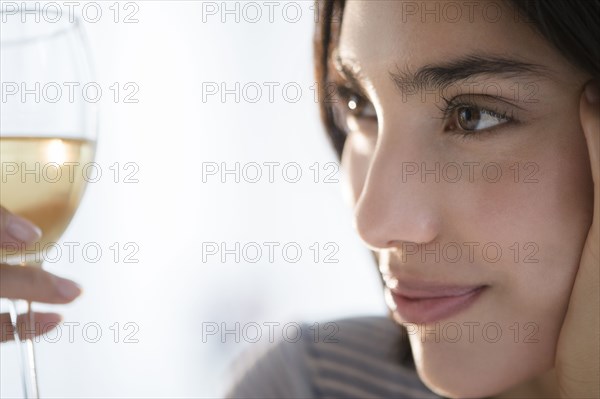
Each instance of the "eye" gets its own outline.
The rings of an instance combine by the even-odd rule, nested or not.
[[[366,97],[355,90],[346,86],[338,86],[338,95],[340,99],[340,104],[343,108],[343,111],[351,115],[356,118],[375,118],[377,117],[375,109],[372,103]]]
[[[487,110],[475,108],[470,106],[458,108],[456,114],[456,120],[461,129],[468,131],[475,131],[487,129],[499,125],[508,121],[506,117],[501,116]]]
[[[491,131],[500,126],[506,124],[517,121],[512,116],[508,116],[506,111],[502,112],[483,107],[473,103],[470,101],[459,101],[455,103],[452,101],[446,101],[446,106],[442,110],[444,117],[449,123],[445,130],[448,131],[465,134],[471,134],[482,133],[485,131]]]
[[[373,105],[369,100],[362,96],[356,93],[352,93],[346,101],[346,107],[350,113],[357,117],[364,118],[375,118],[377,117],[375,109]]]

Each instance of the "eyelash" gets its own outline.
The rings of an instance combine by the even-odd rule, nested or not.
[[[438,107],[442,113],[441,119],[454,122],[456,118],[455,112],[462,108],[471,108],[498,119],[506,120],[506,121],[490,128],[473,131],[465,130],[458,128],[444,130],[450,134],[459,136],[464,139],[480,138],[484,134],[492,134],[497,132],[497,129],[505,125],[518,122],[514,115],[514,111],[500,111],[488,108],[482,107],[474,102],[473,101],[457,99],[457,97],[450,99],[442,96],[442,100],[446,103],[443,107]]]
[[[514,111],[501,111],[480,106],[475,101],[462,99],[458,96],[450,99],[443,96],[441,97],[445,104],[437,107],[442,113],[441,119],[454,124],[457,118],[456,113],[460,108],[469,108],[474,109],[483,114],[505,121],[489,128],[478,130],[465,130],[456,126],[452,129],[445,128],[445,132],[459,137],[465,140],[470,139],[480,138],[484,135],[496,133],[498,129],[505,125],[518,122],[514,115]],[[359,105],[357,109],[362,109],[365,105],[370,103],[367,97],[360,92],[360,91],[346,85],[341,85],[337,87],[339,96],[342,99],[344,112],[349,112],[360,118],[360,115],[356,115],[354,110],[350,110],[347,103],[354,97],[364,105]]]

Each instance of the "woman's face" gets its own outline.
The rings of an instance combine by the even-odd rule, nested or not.
[[[357,230],[364,241],[378,256],[382,275],[386,281],[386,299],[397,320],[407,326],[419,376],[437,393],[455,397],[479,397],[495,395],[547,373],[553,368],[555,349],[587,231],[591,222],[593,193],[586,144],[579,120],[579,101],[582,88],[589,77],[575,69],[504,2],[409,2],[395,1],[346,1],[339,44],[334,56],[344,82],[356,93],[335,104],[337,116],[346,124],[349,131],[342,162],[349,176]]]

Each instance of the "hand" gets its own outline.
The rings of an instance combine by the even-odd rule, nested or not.
[[[559,337],[556,358],[556,370],[562,398],[600,398],[600,249],[600,205],[600,92],[598,86],[593,87],[589,82],[580,102],[580,117],[588,148],[594,187],[594,206],[592,223],[584,247],[578,271],[575,280],[567,311]]]
[[[0,263],[0,298],[18,299],[55,304],[62,304],[70,302],[80,295],[81,289],[73,282],[51,274],[37,267],[20,267]],[[5,247],[10,244],[24,245],[39,240],[41,233],[39,229],[30,222],[9,212],[4,208],[0,206],[0,247]],[[54,313],[34,313],[34,326],[29,326],[28,317],[20,317],[18,321],[19,330],[27,333],[29,337],[35,330],[35,336],[53,329],[61,320],[61,316]],[[4,342],[13,338],[13,330],[9,314],[0,314],[0,342]]]

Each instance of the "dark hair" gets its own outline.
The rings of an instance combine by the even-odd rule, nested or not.
[[[511,6],[560,52],[568,60],[576,67],[588,73],[595,79],[600,79],[600,7],[600,0],[505,0]],[[331,61],[331,55],[338,43],[345,4],[345,0],[316,0],[318,15],[314,38],[314,51],[315,73],[322,100],[328,98],[328,88],[333,83],[328,75]],[[320,105],[321,117],[331,142],[340,159],[347,134],[335,121],[335,113],[331,102],[321,100]],[[402,329],[402,333],[398,342],[397,349],[399,361],[410,368],[414,365],[406,330]]]
[[[600,79],[600,0],[505,0],[511,6],[560,52],[568,60],[576,67],[588,73],[595,79]],[[333,83],[329,80],[328,72],[332,52],[338,42],[342,20],[345,0],[316,0],[319,16],[314,35],[314,50],[315,74],[321,94],[321,98],[327,98],[327,86]],[[346,133],[335,123],[333,105],[323,100],[320,104],[321,117],[331,142],[337,154],[341,156],[346,137]]]

